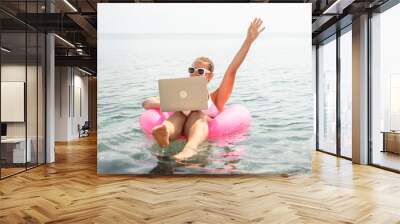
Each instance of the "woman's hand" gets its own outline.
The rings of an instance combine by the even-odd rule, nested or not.
[[[146,99],[145,99],[142,104],[143,108],[147,110],[148,109],[156,109],[160,108],[160,101],[158,97],[150,97]]]
[[[263,21],[261,19],[257,18],[255,18],[251,23],[248,29],[247,34],[246,40],[250,41],[251,44],[265,28],[265,27],[260,28],[262,25]]]

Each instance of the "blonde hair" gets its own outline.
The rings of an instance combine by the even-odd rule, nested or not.
[[[194,61],[200,61],[208,63],[208,71],[209,69],[212,73],[214,70],[214,64],[212,60],[207,57],[202,56],[195,59],[197,60]]]

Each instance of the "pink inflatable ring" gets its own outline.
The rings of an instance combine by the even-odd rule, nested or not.
[[[245,107],[237,104],[226,107],[222,112],[218,114],[215,118],[209,119],[208,124],[209,130],[208,139],[210,140],[217,139],[230,136],[244,133],[249,127],[251,118],[250,113]],[[144,132],[151,136],[152,130],[155,126],[159,125],[173,113],[171,112],[162,112],[158,109],[150,109],[141,114],[140,121],[140,125]]]

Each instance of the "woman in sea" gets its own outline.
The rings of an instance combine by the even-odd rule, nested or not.
[[[224,107],[231,95],[234,85],[237,71],[244,60],[252,44],[257,38],[261,32],[266,28],[262,27],[263,21],[257,17],[251,23],[247,31],[246,37],[241,47],[228,67],[218,88],[209,94],[208,103],[208,110],[183,112],[176,112],[173,114],[160,125],[153,128],[152,133],[155,140],[161,148],[168,147],[170,141],[178,138],[183,134],[188,138],[184,148],[173,157],[178,160],[183,160],[188,159],[196,154],[196,150],[200,144],[207,140],[208,132],[208,119],[211,119],[224,109]],[[192,65],[188,70],[190,77],[204,76],[206,80],[210,83],[214,76],[214,63],[208,57],[200,57],[194,60]],[[158,97],[151,97],[144,100],[143,105],[144,109],[160,108],[160,101]]]

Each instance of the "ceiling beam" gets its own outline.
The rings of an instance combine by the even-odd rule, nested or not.
[[[68,14],[68,17],[72,20],[78,25],[82,28],[82,29],[89,37],[87,40],[91,46],[96,46],[97,44],[97,40],[96,42],[97,36],[97,30],[90,24],[86,18],[79,14],[75,14]]]
[[[342,14],[345,8],[346,8],[354,2],[356,1],[354,0],[337,0],[331,3],[327,8],[323,10],[323,14]]]
[[[87,56],[55,56],[55,65],[58,66],[77,66],[90,68],[92,71],[96,71],[97,65],[97,60],[95,57]]]

